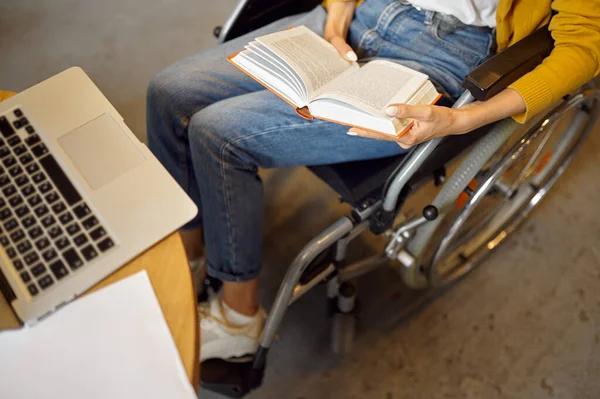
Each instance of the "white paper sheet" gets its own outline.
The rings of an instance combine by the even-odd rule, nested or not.
[[[196,395],[188,380],[183,366],[147,274],[143,271],[83,298],[75,301],[33,327],[0,333],[0,398],[5,399],[119,399],[148,399],[157,398],[195,399]]]

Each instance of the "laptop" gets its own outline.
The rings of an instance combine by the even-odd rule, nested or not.
[[[148,149],[129,129],[121,116],[80,68],[71,68],[11,98],[0,103],[0,291],[22,324],[33,324],[66,304],[133,258],[192,219],[197,213],[196,206]]]

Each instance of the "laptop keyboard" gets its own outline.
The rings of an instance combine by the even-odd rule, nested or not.
[[[21,109],[17,109],[0,117],[0,244],[12,262],[14,268],[32,297],[52,286],[57,281],[76,271],[114,247],[114,242],[102,224],[71,182]]]

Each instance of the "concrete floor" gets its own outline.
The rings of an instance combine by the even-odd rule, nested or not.
[[[600,211],[597,172],[600,168],[598,128],[550,196],[516,234],[480,268],[460,284],[407,317],[406,308],[417,301],[419,296],[406,291],[391,270],[381,270],[360,280],[359,292],[363,307],[355,352],[342,359],[329,352],[329,323],[326,315],[323,287],[319,287],[291,307],[280,332],[280,341],[274,345],[264,386],[250,398],[297,399],[342,398],[428,398],[600,398],[600,289]],[[137,0],[55,0],[51,2],[29,0],[3,0],[0,5],[0,88],[19,91],[71,65],[83,66],[140,137],[144,137],[144,92],[147,79],[172,61],[216,43],[211,35],[213,25],[222,22],[236,0],[160,0],[149,2]],[[265,173],[267,219],[265,245],[264,304],[270,304],[287,265],[304,243],[348,209],[337,202],[333,192],[302,168]],[[360,253],[377,247],[377,240],[364,239],[352,249]],[[212,394],[201,392],[200,398],[214,398]]]

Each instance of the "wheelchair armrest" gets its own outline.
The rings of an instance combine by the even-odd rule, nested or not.
[[[476,99],[482,101],[487,100],[536,67],[551,53],[554,42],[546,25],[535,32],[499,53],[489,59],[468,74],[462,83],[463,87],[471,92]]]
[[[288,16],[308,11],[320,4],[323,0],[240,0],[222,28],[214,28],[220,42],[225,42],[262,27],[272,22]]]

